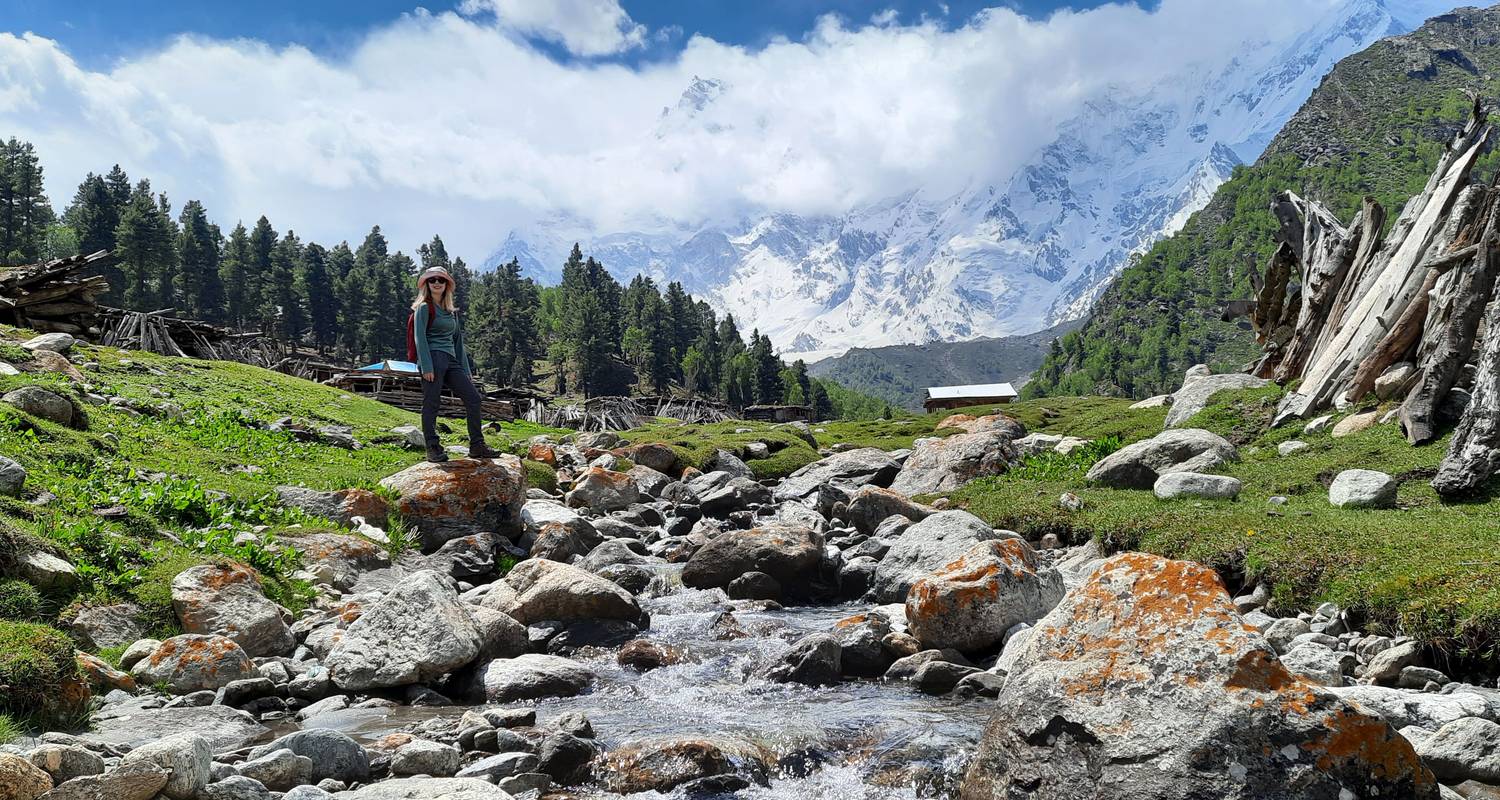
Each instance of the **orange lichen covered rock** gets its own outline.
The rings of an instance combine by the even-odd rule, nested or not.
[[[206,564],[184,570],[173,579],[171,586],[173,607],[186,632],[197,634],[219,634],[234,640],[252,657],[288,655],[295,646],[295,641],[277,605],[265,597],[255,572],[247,567],[235,564]]]
[[[172,693],[183,694],[203,690],[216,690],[235,680],[256,677],[260,674],[243,649],[231,639],[217,635],[184,634],[165,640],[152,653],[135,664],[130,673],[139,682],[148,685],[164,684]]]
[[[1032,548],[1022,539],[1010,538],[980,542],[956,559],[914,583],[906,599],[906,614],[911,633],[928,649],[951,648],[970,653],[988,650],[1000,645],[1007,630],[1017,624],[1034,622],[1049,612],[1065,594],[1062,576],[1055,568],[1041,566]]]
[[[520,459],[510,454],[493,459],[461,459],[440,463],[421,462],[382,480],[380,485],[399,493],[399,509],[402,519],[418,528],[424,552],[432,552],[449,540],[479,532],[493,532],[512,537],[520,533],[520,510],[526,494],[525,474]]]
[[[1110,559],[1041,621],[1020,650],[960,791],[962,800],[992,800],[1022,796],[1035,800],[1087,797],[1104,800],[1224,798],[1228,800],[1334,800],[1349,796],[1435,800],[1439,788],[1408,742],[1379,719],[1288,672],[1259,633],[1243,621],[1214,570],[1197,564],[1130,552]]]
[[[574,482],[573,487],[566,497],[567,505],[577,508],[587,508],[604,512],[626,508],[640,500],[635,482],[628,474],[598,467],[588,467]]]
[[[1013,440],[1025,431],[1018,425],[986,428],[973,433],[958,434],[944,438],[918,439],[889,488],[909,496],[954,490],[974,479],[1004,473],[1021,459]]]
[[[935,429],[951,428],[962,430],[969,434],[992,430],[998,430],[1013,438],[1019,438],[1026,435],[1024,426],[1016,420],[1002,414],[990,414],[977,417],[959,412],[946,417]]]
[[[116,669],[107,662],[93,655],[78,650],[75,654],[80,673],[93,691],[101,695],[117,689],[132,693],[137,692],[137,682],[129,674]]]

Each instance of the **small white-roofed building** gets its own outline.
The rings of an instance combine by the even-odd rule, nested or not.
[[[927,411],[946,410],[978,405],[1011,403],[1018,398],[1018,394],[1010,383],[995,383],[952,386],[928,387],[924,406]]]

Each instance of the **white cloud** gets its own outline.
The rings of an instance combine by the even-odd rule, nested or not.
[[[459,10],[466,15],[493,13],[500,24],[526,34],[562,44],[573,54],[581,56],[599,56],[610,55],[642,46],[646,38],[646,28],[634,22],[617,0],[463,0]]]
[[[405,250],[439,231],[455,251],[477,262],[515,225],[561,210],[607,227],[688,224],[769,210],[836,212],[919,186],[955,188],[973,178],[1004,176],[1052,138],[1057,123],[1075,114],[1081,101],[1113,86],[1145,86],[1197,60],[1218,60],[1244,39],[1289,40],[1306,17],[1306,0],[1165,0],[1156,12],[1115,5],[1036,21],[996,8],[951,31],[933,20],[852,27],[830,16],[799,41],[782,39],[755,50],[693,36],[674,58],[634,67],[611,62],[558,63],[513,34],[517,25],[550,30],[578,52],[629,46],[635,25],[609,0],[600,25],[571,28],[586,12],[547,14],[512,0],[489,0],[500,16],[451,13],[406,15],[369,34],[346,58],[330,59],[297,47],[186,37],[102,71],[84,68],[53,40],[0,33],[0,135],[23,137],[39,147],[54,202],[64,204],[86,171],[104,172],[116,161],[180,202],[200,198],[223,225],[267,214],[276,226],[319,241],[356,240],[376,222]],[[695,75],[721,80],[727,88],[699,112],[677,105]]]

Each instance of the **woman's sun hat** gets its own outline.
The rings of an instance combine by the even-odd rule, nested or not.
[[[431,267],[419,275],[418,284],[419,289],[425,286],[428,281],[434,278],[442,278],[452,285],[453,279],[447,270],[441,267]]]

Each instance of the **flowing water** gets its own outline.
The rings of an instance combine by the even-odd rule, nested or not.
[[[540,723],[567,712],[584,712],[592,722],[597,740],[607,748],[629,741],[660,737],[708,739],[746,764],[766,763],[768,784],[741,791],[735,797],[762,799],[911,798],[950,794],[952,784],[985,724],[990,700],[926,696],[907,685],[857,680],[821,688],[766,682],[753,674],[785,653],[792,642],[808,633],[831,630],[838,619],[870,610],[866,604],[764,610],[758,604],[729,601],[722,592],[682,589],[678,584],[662,596],[642,599],[653,618],[645,638],[680,651],[684,662],[641,673],[617,666],[612,650],[574,657],[596,669],[601,679],[590,693],[576,697],[547,699],[535,704]],[[457,717],[464,708],[353,709],[317,717],[315,725],[338,728],[367,742],[395,730],[436,717]],[[725,640],[712,626],[718,613],[730,607],[746,637]],[[585,797],[619,797],[587,788],[576,793]],[[674,796],[649,792],[628,796],[642,800]]]

